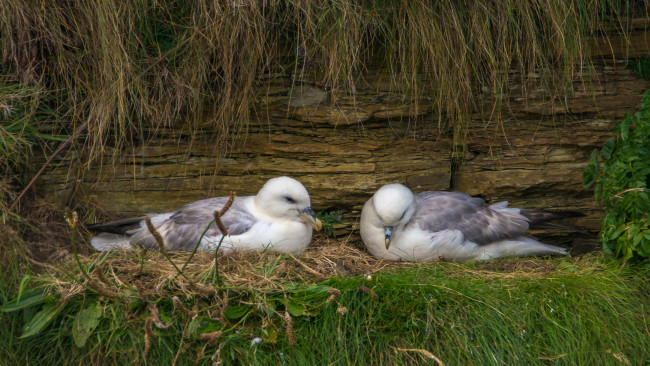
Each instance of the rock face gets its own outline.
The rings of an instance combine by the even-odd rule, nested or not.
[[[221,158],[217,157],[213,140],[207,137],[178,135],[153,141],[132,151],[123,163],[98,165],[80,174],[71,155],[63,159],[41,179],[40,187],[56,197],[94,203],[113,216],[119,217],[175,209],[186,202],[236,191],[238,195],[254,194],[268,178],[287,174],[301,181],[310,192],[314,210],[341,210],[348,223],[339,226],[338,234],[343,234],[354,228],[361,206],[382,184],[400,181],[415,190],[457,190],[480,196],[490,202],[509,200],[512,206],[553,209],[578,209],[588,215],[569,224],[591,233],[534,232],[548,242],[569,242],[576,238],[593,245],[600,218],[600,210],[594,201],[593,192],[582,188],[582,171],[593,149],[601,146],[611,135],[612,126],[627,112],[633,113],[638,107],[643,92],[650,87],[649,82],[636,78],[621,62],[596,65],[592,81],[576,80],[564,96],[554,97],[535,84],[536,75],[526,75],[527,93],[522,92],[522,77],[511,77],[510,93],[497,110],[489,103],[498,96],[485,93],[486,104],[467,121],[464,154],[453,157],[454,146],[449,129],[438,126],[436,111],[428,101],[404,102],[402,96],[382,87],[380,83],[361,86],[352,97],[338,98],[333,104],[328,93],[315,85],[292,86],[288,79],[277,79],[267,85],[256,106],[257,120],[251,121],[230,153]]]

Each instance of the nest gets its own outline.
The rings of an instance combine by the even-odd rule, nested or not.
[[[36,262],[45,270],[44,276],[50,279],[64,297],[71,297],[89,287],[109,297],[118,297],[119,288],[136,287],[141,297],[162,296],[171,288],[190,297],[194,294],[213,292],[219,288],[265,291],[282,290],[294,282],[306,285],[322,282],[334,276],[370,274],[389,268],[399,268],[417,265],[417,263],[393,262],[371,256],[355,242],[334,239],[320,235],[315,237],[313,243],[300,255],[285,253],[252,251],[252,250],[232,252],[225,254],[219,253],[216,258],[214,253],[197,252],[193,255],[185,252],[162,252],[144,249],[132,250],[115,250],[78,257],[78,264],[70,251],[60,251],[51,258],[56,264]],[[82,267],[88,275],[80,274]]]

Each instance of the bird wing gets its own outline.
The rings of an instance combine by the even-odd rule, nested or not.
[[[408,225],[418,225],[420,229],[429,231],[433,233],[449,229],[462,232],[466,240],[482,245],[501,240],[521,236],[528,228],[528,219],[519,213],[519,209],[507,208],[507,203],[501,203],[489,206],[480,198],[472,197],[466,194],[458,192],[422,192],[416,196],[417,208]]]
[[[219,211],[228,202],[228,197],[217,197],[193,202],[186,205],[174,212],[157,226],[157,230],[164,239],[166,248],[170,250],[192,250],[199,241],[202,235],[206,237],[213,237],[223,235],[214,222],[214,212]],[[239,235],[248,231],[258,220],[247,208],[244,201],[251,197],[237,197],[230,208],[220,219],[230,235]],[[146,226],[133,232],[132,240],[143,246],[156,248],[158,245]]]

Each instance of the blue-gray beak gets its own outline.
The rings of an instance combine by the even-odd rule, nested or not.
[[[391,226],[386,226],[385,229],[385,245],[386,249],[388,249],[390,245],[393,231],[393,227]]]

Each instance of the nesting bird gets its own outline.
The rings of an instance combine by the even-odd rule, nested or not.
[[[382,187],[366,202],[362,210],[360,225],[361,237],[369,252],[375,256],[392,260],[419,261],[434,261],[441,258],[458,261],[483,260],[506,256],[567,255],[565,248],[544,244],[532,238],[523,236],[528,229],[532,218],[546,220],[557,218],[552,215],[544,215],[549,211],[535,211],[507,207],[509,202],[500,202],[489,206],[481,199],[457,192],[424,192],[414,195],[410,189],[400,184],[390,184]]]
[[[220,219],[227,232],[224,238],[222,231],[215,223],[214,212],[222,209],[229,201],[229,197],[218,197],[192,202],[173,212],[147,215],[151,223],[162,239],[166,250],[181,250],[192,251],[198,244],[198,250],[207,251],[214,251],[223,237],[220,250],[227,251],[242,249],[272,250],[280,252],[301,253],[309,244],[312,237],[312,229],[321,230],[322,224],[311,208],[310,197],[304,186],[296,180],[288,177],[279,177],[268,180],[255,196],[236,197],[231,206]],[[117,247],[130,248],[135,245],[151,248],[159,247],[156,239],[147,226],[144,216],[100,224],[88,225],[89,229],[101,233],[91,239],[91,244],[98,252]]]

